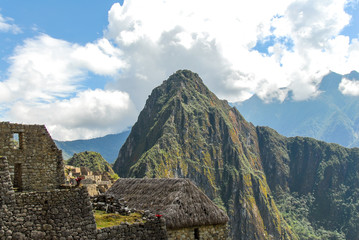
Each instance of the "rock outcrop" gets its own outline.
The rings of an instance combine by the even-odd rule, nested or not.
[[[256,128],[245,120],[235,108],[231,108],[226,101],[219,100],[203,83],[197,74],[185,70],[177,72],[173,75],[160,86],[154,89],[124,145],[121,149],[114,165],[114,171],[121,177],[184,177],[192,179],[210,198],[227,210],[230,219],[231,231],[234,239],[296,239],[281,216],[271,195],[260,159],[260,153]]]

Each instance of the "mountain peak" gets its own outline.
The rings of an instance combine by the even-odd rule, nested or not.
[[[202,80],[197,73],[193,73],[192,71],[188,70],[178,70],[173,74],[166,80],[163,83],[159,88],[165,88],[166,92],[170,92],[177,91],[183,89],[195,90],[203,94],[207,94],[210,92],[206,86],[204,84]]]
[[[280,214],[269,196],[269,188],[266,182],[260,162],[256,128],[245,120],[235,108],[230,107],[226,101],[219,100],[204,84],[202,80],[197,74],[187,70],[180,70],[173,74],[159,86],[153,90],[130,133],[126,142],[122,147],[113,168],[121,177],[182,178],[189,178],[197,184],[209,197],[217,202],[230,213],[232,234],[237,239],[266,239],[270,235],[277,239],[292,239],[290,232],[286,225],[281,225]],[[242,213],[247,216],[254,216],[245,219],[233,213]],[[263,209],[268,215],[262,217],[257,209]],[[245,196],[239,203],[240,196]]]
[[[178,81],[186,83],[187,82],[195,82],[199,84],[203,84],[203,82],[202,80],[197,73],[195,73],[189,70],[179,70],[175,72],[177,73],[172,74],[167,81]]]
[[[343,76],[346,78],[350,80],[359,80],[359,72],[355,71],[352,71],[348,74]]]
[[[337,74],[337,73],[332,72],[323,77],[323,78],[319,86],[319,90],[321,91],[328,92],[339,92],[338,88],[340,83],[342,79],[342,75]]]

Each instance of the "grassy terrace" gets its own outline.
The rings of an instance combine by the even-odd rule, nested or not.
[[[110,213],[106,213],[105,211],[95,210],[94,212],[94,216],[96,221],[97,229],[109,227],[119,225],[122,223],[126,222],[130,224],[132,224],[138,222],[146,222],[142,219],[142,215],[139,213],[132,213],[128,216],[126,216],[118,214]]]

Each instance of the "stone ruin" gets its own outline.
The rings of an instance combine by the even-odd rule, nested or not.
[[[76,167],[68,165],[65,165],[65,172],[66,170],[65,179],[65,184],[72,185],[76,185],[76,183],[75,179],[78,177],[82,177],[83,179],[81,182],[82,186],[86,187],[88,192],[91,197],[94,196],[105,193],[112,185],[113,181],[110,176],[109,173],[105,172],[94,172],[90,171],[90,169],[86,167]]]
[[[81,239],[164,239],[168,238],[164,219],[149,219],[145,223],[123,224],[108,228],[96,229],[96,224],[93,213],[93,208],[86,188],[74,188],[64,187],[64,166],[61,152],[57,147],[46,129],[44,125],[28,125],[14,124],[7,122],[0,122],[0,239]]]
[[[6,156],[9,166],[9,172],[14,189],[20,191],[41,191],[57,189],[61,185],[64,183],[64,168],[61,150],[58,149],[49,134],[45,126],[37,125],[31,125],[11,124],[7,122],[0,122],[0,156]]]

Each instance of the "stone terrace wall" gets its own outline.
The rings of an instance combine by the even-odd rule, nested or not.
[[[228,238],[228,228],[226,224],[221,224],[223,225],[215,225],[203,226],[187,228],[167,230],[169,238],[167,239],[172,240],[193,240],[197,239],[204,240],[227,240]],[[198,229],[198,233],[197,238],[195,238],[195,229]]]
[[[121,225],[97,230],[97,239],[100,240],[164,240],[168,239],[166,227],[164,218],[160,220],[151,220],[145,223],[135,223],[130,225],[125,223],[121,224]]]
[[[3,219],[3,228],[0,236],[11,237],[18,239],[92,239],[96,239],[96,226],[88,194],[85,188],[72,188],[74,189],[53,190],[45,192],[33,192],[15,193],[15,200],[12,206],[7,207],[11,209],[11,213]]]
[[[8,160],[11,179],[13,184],[23,190],[32,191],[32,190],[39,191],[55,189],[64,183],[64,178],[63,163],[61,151],[56,146],[44,125],[29,125],[13,124],[6,122],[0,122],[0,156],[6,156]],[[15,148],[13,136],[15,133],[18,137],[19,146]],[[14,184],[14,180],[16,177],[16,183]]]

